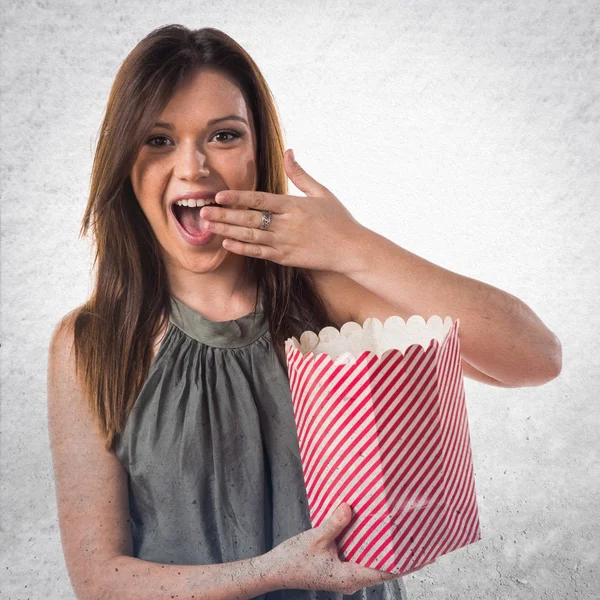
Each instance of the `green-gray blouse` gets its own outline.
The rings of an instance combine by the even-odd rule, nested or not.
[[[134,556],[144,560],[167,564],[209,564],[231,562],[263,554],[285,540],[311,527],[287,372],[277,360],[260,300],[255,312],[230,321],[214,322],[171,295],[171,311],[167,330],[122,434],[117,438],[116,453],[127,472]],[[375,600],[407,599],[403,579],[396,579],[346,595],[326,591],[278,590],[261,597],[267,600]]]

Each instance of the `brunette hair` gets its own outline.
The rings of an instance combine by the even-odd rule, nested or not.
[[[277,111],[270,89],[254,61],[238,43],[218,29],[205,28],[194,30],[176,24],[158,27],[138,43],[121,65],[112,87],[101,126],[93,163],[89,196],[82,222],[80,238],[92,230],[92,240],[95,250],[92,268],[96,267],[94,289],[89,299],[74,312],[74,343],[77,369],[88,401],[102,433],[107,451],[113,449],[116,435],[122,431],[148,373],[152,358],[151,343],[166,323],[170,306],[170,294],[160,246],[134,194],[129,175],[138,153],[158,116],[186,75],[204,67],[215,69],[232,78],[243,92],[255,124],[257,157],[257,190],[278,194],[287,194],[287,180],[283,165],[284,146]],[[264,311],[268,318],[270,333],[278,359],[285,366],[284,342],[308,329],[316,331],[333,324],[307,270],[282,266],[270,261],[247,257],[245,274],[256,277],[257,295],[262,294]]]

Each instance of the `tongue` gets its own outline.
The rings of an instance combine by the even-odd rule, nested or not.
[[[195,235],[206,232],[206,231],[203,227],[205,220],[200,217],[200,213],[201,207],[194,207],[176,206],[177,213],[176,215],[182,225],[190,234]]]

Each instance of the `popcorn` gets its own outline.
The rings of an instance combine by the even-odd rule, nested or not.
[[[362,326],[354,322],[345,323],[341,328],[327,327],[318,332],[305,331],[298,340],[294,337],[287,339],[285,346],[293,408],[312,526],[317,527],[342,502],[348,502],[353,508],[353,519],[337,541],[341,559],[371,568],[398,574],[418,568],[443,555],[481,539],[458,338],[459,321],[432,315],[427,321],[415,314],[405,322],[400,316],[389,317],[384,324],[376,318],[367,319]]]

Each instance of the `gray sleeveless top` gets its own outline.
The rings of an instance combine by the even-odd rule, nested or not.
[[[273,547],[311,527],[287,372],[276,358],[261,301],[254,312],[231,321],[213,322],[171,295],[171,311],[167,330],[123,431],[117,438],[115,452],[128,474],[131,531],[135,558],[165,564],[208,564],[232,562],[266,553]],[[265,600],[379,600],[406,599],[406,590],[400,578],[345,595],[326,591],[277,590],[260,597]]]

